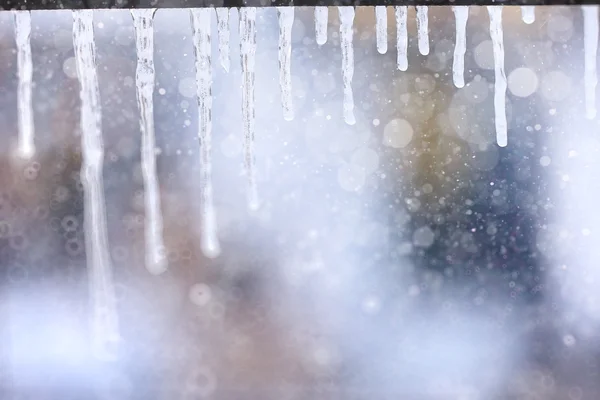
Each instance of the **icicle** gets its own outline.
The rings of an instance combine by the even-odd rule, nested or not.
[[[163,225],[155,156],[155,138],[153,110],[153,99],[155,76],[153,56],[154,47],[153,20],[155,9],[131,10],[135,30],[137,57],[136,82],[138,106],[140,110],[140,126],[142,138],[141,145],[141,166],[144,185],[145,219],[145,266],[153,274],[163,273],[167,268],[163,238]]]
[[[30,40],[31,28],[31,16],[30,11],[14,11],[15,33],[17,48],[18,80],[18,127],[19,131],[18,148],[18,152],[21,157],[28,158],[32,157],[35,153],[34,134],[34,123],[32,103],[32,57]]]
[[[493,51],[495,70],[494,106],[495,110],[495,123],[497,142],[499,146],[504,147],[507,145],[507,126],[505,104],[505,100],[507,85],[507,81],[504,68],[504,50],[503,39],[502,16],[502,6],[488,6],[488,11],[490,19],[490,32],[493,45]]]
[[[324,45],[327,41],[328,14],[328,7],[323,7],[319,6],[315,8],[315,21],[316,41],[318,45]]]
[[[532,24],[535,20],[535,6],[521,6],[522,19],[524,23],[528,24]]]
[[[453,81],[456,87],[460,88],[464,87],[464,58],[466,50],[466,27],[469,14],[469,10],[468,6],[454,6],[453,11],[455,15],[456,31],[455,45],[453,63]]]
[[[229,12],[229,8],[219,7],[216,10],[217,22],[219,55],[220,63],[223,69],[227,72],[229,72],[230,64],[230,47],[229,43],[230,39]]]
[[[375,6],[376,20],[376,33],[377,49],[380,54],[386,54],[388,45],[387,42],[387,6]]]
[[[418,47],[420,54],[424,55],[428,55],[430,50],[429,47],[428,19],[428,6],[416,6],[417,16],[418,38]]]
[[[340,25],[340,37],[342,56],[342,68],[344,97],[343,101],[344,119],[347,124],[352,125],[356,124],[354,113],[354,106],[352,86],[352,82],[354,70],[353,30],[353,24],[355,13],[354,7],[348,6],[338,7],[341,24]]]
[[[220,247],[218,239],[216,218],[213,200],[211,153],[212,115],[212,77],[211,54],[211,10],[207,8],[191,10],[193,37],[195,56],[197,94],[198,106],[198,134],[200,145],[201,195],[201,248],[205,256],[213,258],[220,254]]]
[[[584,77],[585,85],[585,93],[586,113],[587,119],[593,119],[596,115],[596,104],[595,96],[597,83],[598,81],[596,67],[599,28],[598,23],[598,6],[582,6],[584,21],[584,39],[585,69]]]
[[[82,161],[81,174],[84,191],[84,212],[86,255],[92,301],[92,342],[93,350],[97,357],[104,359],[115,359],[116,346],[120,340],[117,312],[107,234],[105,205],[102,174],[104,151],[102,136],[100,98],[95,59],[95,44],[93,26],[93,11],[89,10],[74,10],[73,38],[78,78],[80,83],[82,144]]]
[[[397,33],[396,31],[397,39],[397,68],[402,71],[406,71],[408,67],[407,52],[408,45],[407,22],[407,6],[395,6],[395,14]]]
[[[255,100],[254,96],[255,74],[256,34],[256,7],[241,7],[240,12],[239,28],[240,36],[240,48],[242,71],[242,112],[244,128],[244,162],[248,185],[248,205],[251,210],[256,210],[259,206],[256,179],[254,147],[255,127]]]
[[[294,20],[294,7],[277,7],[279,23],[279,77],[284,118],[287,122],[293,120],[294,116],[292,101],[291,65],[291,44],[292,28]]]

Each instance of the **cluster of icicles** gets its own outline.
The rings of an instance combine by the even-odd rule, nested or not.
[[[86,251],[93,308],[92,319],[93,348],[99,357],[111,357],[113,346],[120,341],[111,266],[108,244],[102,174],[104,151],[98,78],[96,69],[93,10],[74,11],[73,38],[78,78],[80,82],[82,142],[82,168],[81,173],[85,196]],[[155,10],[131,10],[135,27],[137,54],[136,84],[142,139],[141,158],[145,195],[145,224],[146,268],[158,275],[167,269],[162,233],[163,228],[155,158],[155,142],[153,112],[153,98],[155,75],[153,56],[153,18]],[[194,42],[199,124],[198,130],[201,158],[201,250],[209,257],[215,257],[220,253],[211,181],[212,85],[211,25],[212,9],[191,9],[191,21]],[[242,75],[242,106],[244,141],[244,165],[247,178],[248,205],[252,210],[259,206],[256,183],[253,145],[255,132],[254,84],[256,43],[256,8],[241,8],[239,22]],[[15,33],[18,50],[18,117],[19,135],[18,150],[21,156],[27,158],[35,154],[32,102],[32,59],[30,42],[31,18],[29,11],[15,11]],[[506,77],[505,73],[502,22],[502,6],[488,6],[495,67],[495,125],[498,145],[507,146],[507,126],[505,110]],[[340,20],[340,38],[342,54],[343,112],[346,123],[355,124],[352,84],[354,70],[353,27],[355,12],[354,7],[338,7]],[[279,21],[279,57],[281,97],[284,119],[294,119],[291,84],[291,39],[294,14],[294,7],[281,7],[277,9]],[[598,6],[583,6],[584,24],[586,115],[595,118],[596,58],[598,39]],[[453,82],[459,88],[464,86],[464,57],[466,49],[466,27],[469,11],[468,6],[455,6],[456,36],[453,64]],[[395,11],[397,30],[397,68],[404,72],[408,67],[407,6],[396,6]],[[230,64],[229,51],[229,8],[216,8],[220,65],[228,72]],[[417,6],[418,48],[422,55],[429,54],[428,11],[427,6]],[[376,6],[376,47],[381,54],[387,52],[387,7]],[[328,7],[315,7],[316,42],[321,45],[327,42]],[[534,7],[523,6],[522,11],[523,22],[530,23],[535,21]]]

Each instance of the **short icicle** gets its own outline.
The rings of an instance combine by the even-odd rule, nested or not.
[[[417,6],[416,9],[417,16],[418,42],[418,47],[420,54],[424,55],[428,55],[430,50],[429,47],[429,41],[428,18],[428,6]]]
[[[198,109],[198,135],[200,147],[201,201],[201,249],[204,255],[210,258],[217,257],[220,253],[220,247],[217,232],[217,225],[213,199],[211,149],[212,121],[212,76],[211,53],[211,11],[208,7],[200,9],[192,9],[191,13],[195,59]]]
[[[388,46],[387,39],[387,6],[375,6],[376,22],[376,37],[377,49],[380,54],[386,54]]]
[[[461,88],[465,86],[464,77],[464,60],[466,49],[466,27],[469,14],[469,10],[468,6],[454,6],[453,11],[455,15],[456,32],[455,37],[455,46],[453,60],[453,82],[457,88]]]
[[[328,7],[318,6],[314,9],[315,13],[315,25],[316,41],[318,45],[324,45],[327,41],[328,16]]]
[[[15,35],[17,47],[18,103],[18,155],[24,158],[30,158],[35,154],[34,133],[34,121],[32,103],[32,76],[33,72],[32,59],[32,54],[30,41],[31,33],[31,15],[30,11],[14,11]]]
[[[131,10],[135,30],[137,57],[136,82],[138,107],[140,111],[140,126],[142,139],[141,144],[141,167],[144,186],[145,220],[145,264],[149,272],[156,275],[165,272],[167,268],[167,261],[163,238],[163,224],[161,210],[160,194],[156,166],[156,152],[153,107],[153,97],[155,82],[154,53],[154,43],[153,20],[156,9]]]
[[[119,331],[115,292],[108,243],[107,227],[102,172],[103,168],[104,148],[102,135],[100,96],[95,57],[95,46],[93,16],[93,10],[74,10],[73,38],[77,71],[80,85],[82,158],[81,175],[84,192],[84,222],[86,257],[92,309],[91,323],[92,351],[97,358],[104,360],[115,360],[118,354],[117,347],[121,339]]]
[[[396,45],[397,49],[397,68],[402,71],[406,71],[408,68],[408,61],[407,56],[408,44],[407,21],[407,6],[396,6],[395,9],[396,29],[397,43]]]
[[[504,48],[503,39],[502,16],[503,6],[488,6],[488,11],[490,19],[490,33],[493,45],[493,51],[495,75],[494,100],[495,118],[495,125],[497,141],[498,145],[502,147],[507,146],[507,125],[505,105],[506,98],[507,80],[504,68]]]
[[[597,54],[599,27],[598,22],[598,6],[582,6],[584,21],[584,46],[585,68],[584,76],[585,92],[585,99],[586,117],[593,120],[596,116],[596,101],[595,97],[598,80],[597,77]]]
[[[283,116],[286,121],[291,121],[294,117],[292,98],[291,65],[291,42],[292,30],[294,19],[294,7],[277,7],[279,23],[279,46],[278,50],[279,54],[279,78],[281,93],[281,97],[283,109]]]
[[[229,72],[230,64],[230,37],[229,14],[229,8],[221,7],[216,7],[217,25],[218,41],[219,57],[220,63],[223,69],[227,72]]]
[[[342,6],[338,7],[341,24],[340,25],[340,38],[342,57],[342,65],[343,87],[344,96],[343,101],[344,119],[347,124],[354,125],[356,122],[354,114],[354,104],[352,86],[352,82],[354,70],[353,28],[353,23],[355,15],[354,7],[350,6]]]
[[[535,22],[535,6],[521,6],[522,21],[527,24],[531,24]]]
[[[249,209],[254,210],[259,208],[254,148],[255,132],[255,91],[256,35],[256,7],[242,7],[240,10],[239,31],[240,35],[240,49],[242,72],[242,114],[244,130],[244,163],[247,180],[247,186],[248,205]]]

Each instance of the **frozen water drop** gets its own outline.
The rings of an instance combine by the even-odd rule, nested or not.
[[[356,122],[354,114],[354,104],[352,86],[352,82],[354,71],[353,27],[353,23],[355,15],[354,7],[338,7],[341,22],[340,27],[340,39],[342,55],[342,65],[343,85],[344,97],[343,101],[344,119],[347,124],[354,125]]]
[[[196,61],[196,80],[198,107],[198,136],[200,144],[201,214],[201,248],[206,257],[215,258],[220,252],[220,248],[217,233],[217,227],[213,196],[212,175],[212,70],[211,43],[211,10],[207,8],[191,10],[193,36],[194,40],[194,49]]]
[[[429,45],[428,17],[428,6],[416,6],[417,18],[418,40],[418,47],[420,54],[424,55],[428,55],[430,50]]]
[[[407,21],[407,6],[395,6],[395,14],[397,34],[397,68],[402,71],[406,71],[408,67],[407,52],[408,44]]]
[[[376,22],[376,37],[377,49],[380,54],[385,54],[387,51],[387,6],[375,6]]]
[[[27,159],[32,157],[35,153],[34,136],[34,121],[32,103],[32,81],[33,71],[31,47],[30,41],[31,33],[31,15],[30,11],[14,11],[15,33],[17,48],[18,102],[18,127],[19,131],[18,144],[18,152],[20,156]]]
[[[490,19],[490,31],[493,47],[495,77],[494,96],[495,121],[496,135],[498,145],[504,148],[507,144],[507,126],[505,105],[506,99],[507,80],[504,69],[504,48],[503,39],[502,16],[503,6],[488,6],[488,11]]]
[[[522,19],[524,23],[529,24],[531,24],[535,22],[535,6],[521,6]]]
[[[327,41],[327,37],[328,15],[328,7],[317,6],[319,7],[315,7],[315,25],[316,41],[318,45],[324,45]]]
[[[589,120],[595,118],[596,114],[595,94],[598,80],[597,77],[597,53],[599,28],[598,21],[598,6],[582,6],[584,21],[584,36],[585,70],[584,76],[585,84],[585,94],[586,116]]]
[[[469,12],[468,6],[456,6],[452,8],[455,15],[456,30],[455,41],[456,39],[453,60],[453,81],[456,87],[461,88],[465,86],[464,77],[464,60],[466,49],[466,28]]]
[[[294,7],[278,7],[277,10],[279,22],[279,77],[284,118],[287,122],[293,120],[294,116],[292,101],[291,65],[292,29],[294,21]]]

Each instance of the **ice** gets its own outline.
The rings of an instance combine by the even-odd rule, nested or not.
[[[595,94],[597,83],[597,53],[599,28],[598,23],[598,6],[582,6],[584,21],[584,39],[585,69],[584,77],[585,85],[585,95],[586,117],[590,119],[595,118],[596,114]]]
[[[244,160],[245,172],[247,177],[248,193],[248,205],[251,210],[256,210],[259,206],[256,178],[254,149],[255,127],[255,99],[254,95],[255,75],[256,35],[256,7],[242,7],[240,11],[239,29],[240,35],[240,49],[242,72],[242,113],[244,129]]]
[[[521,6],[522,19],[524,23],[528,24],[532,24],[535,20],[535,6]]]
[[[277,7],[279,23],[279,77],[284,120],[289,121],[293,120],[294,116],[292,101],[291,65],[291,44],[292,28],[294,20],[294,7]]]
[[[28,158],[32,157],[35,153],[34,134],[34,123],[32,103],[32,75],[33,71],[30,39],[31,31],[31,15],[29,11],[14,11],[15,34],[17,49],[18,79],[18,127],[19,131],[18,146],[18,152],[21,157]]]
[[[146,268],[153,274],[163,273],[167,268],[163,238],[163,224],[161,210],[160,194],[156,168],[155,151],[155,138],[153,108],[153,97],[155,81],[154,56],[154,43],[153,20],[155,9],[130,10],[134,21],[137,55],[136,86],[138,106],[140,110],[140,126],[142,138],[141,145],[141,164],[144,186],[145,220],[145,260]]]
[[[429,47],[428,19],[428,6],[416,6],[417,17],[418,39],[418,47],[420,54],[424,55],[428,55],[430,50]]]
[[[407,52],[408,45],[407,22],[407,6],[395,6],[395,14],[397,34],[397,68],[402,71],[406,71],[408,67]]]
[[[453,60],[453,81],[456,87],[461,88],[465,86],[464,77],[464,58],[466,50],[466,27],[469,14],[469,10],[468,6],[454,6],[453,11],[455,15],[456,30],[455,45]]]
[[[318,45],[322,45],[326,43],[327,39],[328,12],[328,7],[324,7],[318,6],[320,7],[315,7],[315,25],[316,41]]]
[[[218,7],[216,9],[217,23],[218,41],[219,57],[220,63],[223,69],[227,72],[229,72],[230,64],[230,37],[229,14],[229,8]]]
[[[86,253],[92,308],[92,349],[97,358],[109,360],[116,358],[115,350],[120,338],[111,263],[108,246],[105,205],[102,173],[104,152],[102,135],[100,97],[95,58],[95,44],[93,26],[93,10],[78,10],[73,12],[74,21],[73,28],[73,39],[78,78],[80,83],[82,144],[82,160],[81,175],[84,192],[84,213]]]
[[[216,215],[213,200],[211,153],[212,115],[212,77],[211,54],[211,10],[207,8],[191,9],[193,37],[195,56],[196,78],[198,109],[198,134],[200,146],[201,200],[201,248],[205,256],[213,258],[220,254],[220,248],[217,231]]]
[[[340,19],[340,38],[342,57],[342,65],[343,85],[344,97],[343,101],[344,119],[347,124],[354,125],[356,122],[354,114],[354,106],[352,86],[352,82],[354,70],[353,30],[353,24],[355,13],[354,7],[348,6],[338,7]]]
[[[375,6],[376,22],[376,33],[377,49],[380,54],[386,54],[388,45],[387,42],[387,6]]]
[[[503,39],[502,16],[503,6],[487,6],[490,19],[490,33],[493,45],[493,52],[495,76],[494,99],[495,123],[497,142],[499,146],[504,147],[507,145],[507,125],[505,105],[505,100],[507,85],[507,80],[504,68],[504,50]]]

